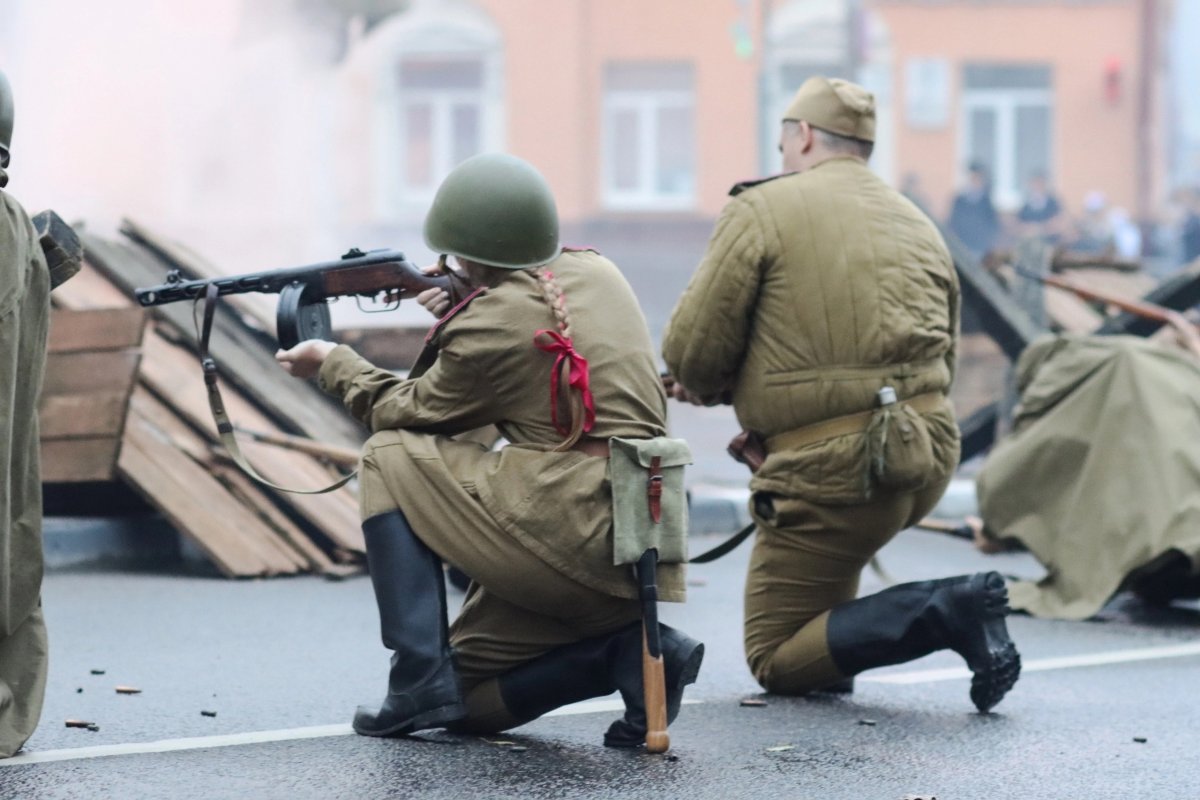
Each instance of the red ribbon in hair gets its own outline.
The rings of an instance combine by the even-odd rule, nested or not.
[[[569,434],[570,430],[560,425],[558,418],[558,394],[560,370],[565,360],[568,371],[568,386],[581,392],[585,413],[582,430],[586,432],[591,430],[595,421],[594,399],[589,386],[589,375],[588,362],[574,349],[572,341],[556,331],[545,329],[536,332],[534,339],[535,346],[542,351],[557,354],[551,373],[550,391],[552,423],[557,431],[564,436]]]

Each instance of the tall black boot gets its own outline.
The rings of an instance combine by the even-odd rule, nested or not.
[[[696,681],[704,654],[704,645],[680,632],[660,623],[660,634],[664,665],[664,680],[666,692],[668,724],[674,722],[680,710],[684,688]],[[645,741],[647,726],[642,676],[641,641],[641,627],[639,623],[638,634],[638,655],[635,674],[617,685],[627,709],[624,717],[613,722],[604,736],[605,745],[611,747],[633,748],[642,745]]]
[[[642,622],[636,622],[612,634],[591,638],[555,649],[503,675],[499,680],[501,696],[509,713],[523,724],[563,705],[606,695],[618,689],[626,705],[626,718],[614,722],[605,738],[605,744],[611,746],[636,747],[644,741],[646,729],[642,681]],[[661,625],[667,690],[668,722],[673,721],[679,712],[684,687],[696,680],[705,647],[678,631]]]
[[[383,644],[393,651],[386,698],[378,709],[359,706],[352,725],[357,734],[373,736],[396,736],[419,730],[444,726],[466,715],[448,641],[444,577],[440,559],[414,535],[404,515],[397,510],[370,518],[363,523],[369,569],[380,615]]]
[[[973,674],[970,696],[979,711],[986,712],[996,705],[1019,679],[1020,657],[1007,631],[1005,617],[1008,612],[1007,593],[1002,577],[996,571],[961,577],[904,584],[834,607],[828,618],[827,641],[833,661],[844,675],[852,676],[867,669],[910,661],[938,650],[950,648],[963,657]]]

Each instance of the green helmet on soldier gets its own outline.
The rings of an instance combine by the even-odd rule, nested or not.
[[[10,149],[14,118],[14,107],[11,87],[4,73],[0,70],[0,168],[7,167],[10,159]]]
[[[470,158],[451,171],[438,189],[424,225],[424,236],[427,246],[434,251],[485,265],[507,269],[522,269],[542,265],[554,259],[560,251],[558,218],[554,198],[544,178],[531,164],[514,156],[503,154],[482,154]]]

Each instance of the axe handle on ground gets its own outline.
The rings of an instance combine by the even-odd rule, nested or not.
[[[643,674],[644,702],[647,726],[646,739],[647,752],[663,753],[670,747],[667,718],[665,676],[661,639],[657,615],[657,549],[649,549],[641,557],[637,566],[638,581],[643,620]]]

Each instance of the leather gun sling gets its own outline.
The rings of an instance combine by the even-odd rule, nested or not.
[[[347,484],[357,474],[356,470],[324,488],[312,490],[295,489],[278,485],[261,476],[242,454],[231,422],[225,409],[219,387],[217,366],[209,351],[209,341],[220,289],[211,282],[206,289],[203,324],[198,343],[210,410],[216,426],[219,439],[236,465],[256,481],[277,490],[295,494],[321,494],[336,490]]]

